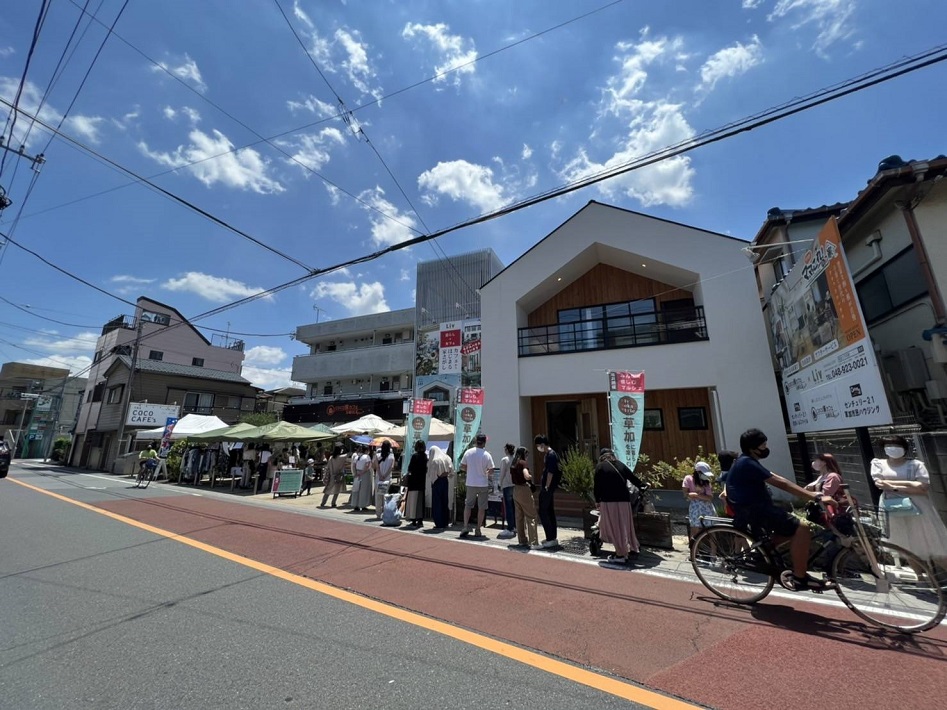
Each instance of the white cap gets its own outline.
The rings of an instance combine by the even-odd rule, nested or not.
[[[697,462],[695,465],[695,470],[701,473],[704,478],[708,478],[710,479],[714,478],[714,475],[710,466],[710,465],[705,462]]]
[[[314,459],[310,458],[311,459],[308,459],[307,463],[312,464],[314,463]]]

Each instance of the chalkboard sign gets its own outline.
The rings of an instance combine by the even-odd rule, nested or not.
[[[284,495],[290,495],[297,496],[301,493],[303,478],[303,469],[282,469],[276,471],[272,489],[273,497]]]

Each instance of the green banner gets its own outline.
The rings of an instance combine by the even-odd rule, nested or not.
[[[410,409],[406,422],[404,448],[402,458],[402,476],[405,474],[417,441],[423,441],[427,444],[430,429],[434,400],[426,399],[412,399]]]
[[[484,397],[483,388],[461,388],[458,392],[455,420],[455,427],[453,457],[455,470],[459,468],[460,462],[463,456],[479,429],[481,420]]]
[[[611,438],[611,447],[616,457],[633,471],[640,453],[640,443],[643,430],[645,373],[618,372],[610,371],[608,375],[609,387],[608,391]]]

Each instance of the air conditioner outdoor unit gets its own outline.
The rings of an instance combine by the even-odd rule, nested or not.
[[[900,393],[910,391],[926,389],[926,383],[930,380],[924,350],[914,347],[896,351],[883,357],[884,366],[891,378],[892,385],[896,392]]]

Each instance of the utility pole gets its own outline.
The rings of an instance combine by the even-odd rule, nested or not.
[[[64,401],[64,394],[67,381],[71,378],[64,377],[57,396],[56,413],[51,428],[47,428],[47,435],[44,439],[43,454],[43,459],[44,463],[48,460],[51,449],[57,435]]]
[[[21,434],[22,434],[29,402],[38,399],[39,395],[30,393],[22,393],[21,397],[24,401],[23,409],[21,410],[20,421],[14,443],[13,456],[16,457],[18,451],[20,451],[20,458],[23,458],[21,443]]]
[[[125,425],[131,400],[131,390],[138,359],[139,348],[144,320],[136,309],[137,326],[128,379],[123,394],[120,420],[117,435],[117,446],[116,463],[118,458],[122,453],[122,443],[125,433]]]

